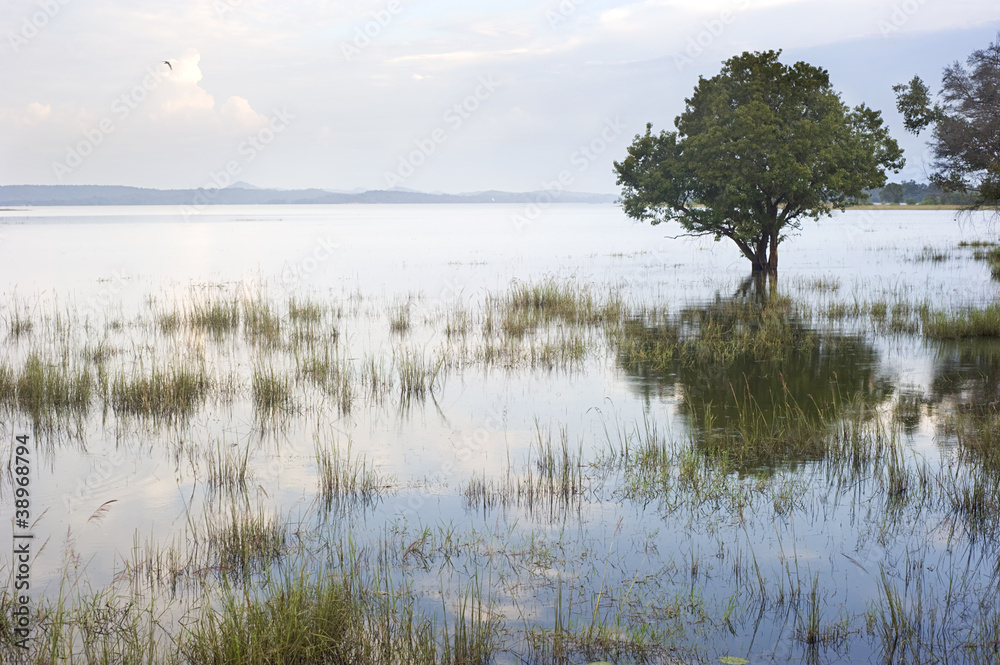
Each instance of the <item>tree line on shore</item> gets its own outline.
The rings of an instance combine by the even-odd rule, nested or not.
[[[918,205],[943,205],[970,206],[975,200],[973,193],[953,191],[946,192],[933,183],[920,183],[911,179],[900,182],[888,182],[883,188],[868,190],[869,202],[876,203]]]

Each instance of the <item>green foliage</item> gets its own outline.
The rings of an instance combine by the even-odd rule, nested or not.
[[[930,143],[935,159],[931,181],[945,192],[971,193],[975,195],[971,205],[972,209],[1000,206],[1000,34],[998,39],[986,49],[973,52],[967,60],[968,70],[957,62],[944,69],[940,103],[933,101],[927,85],[916,75],[908,84],[900,84],[893,87],[897,97],[897,109],[903,116],[906,129],[916,134],[933,125],[933,135]]]
[[[683,309],[676,317],[648,316],[626,321],[613,339],[624,371],[647,386],[667,386],[684,397],[677,410],[690,427],[697,448],[717,458],[726,458],[742,470],[766,468],[779,459],[791,462],[822,459],[829,449],[831,428],[852,409],[863,411],[883,401],[888,393],[884,380],[871,370],[877,358],[874,350],[860,338],[819,332],[812,327],[801,306],[786,298],[775,294],[763,300],[738,299]]]
[[[905,196],[905,191],[902,185],[897,183],[889,183],[880,191],[880,197],[883,202],[900,204],[902,202]]]
[[[867,189],[885,184],[885,168],[897,170],[903,166],[902,152],[883,125],[880,113],[862,105],[850,110],[831,87],[827,71],[799,62],[789,67],[778,61],[780,50],[761,53],[746,53],[728,60],[717,77],[701,79],[684,112],[674,121],[678,131],[653,134],[649,123],[645,135],[637,135],[625,160],[615,163],[624,211],[631,217],[656,223],[677,220],[689,234],[731,238],[753,265],[755,271],[777,272],[777,246],[789,229],[798,229],[802,218],[818,218],[865,198]]]
[[[259,663],[273,665],[310,662],[350,663],[352,635],[357,635],[360,628],[351,598],[343,586],[329,576],[310,581],[302,575],[288,574],[284,579],[270,580],[265,595],[260,599],[243,598],[236,593],[229,593],[219,610],[206,610],[205,619],[195,630],[186,648],[188,662],[195,664]]]

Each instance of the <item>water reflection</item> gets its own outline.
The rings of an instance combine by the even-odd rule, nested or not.
[[[995,340],[946,342],[938,346],[933,380],[931,381],[929,399],[933,403],[952,402],[952,403],[995,407],[1000,406],[1000,347]]]
[[[1000,508],[1000,405],[1000,348],[992,339],[943,344],[938,350],[937,362],[927,401],[934,407],[941,406],[946,415],[937,421],[937,436],[946,448],[957,443],[957,460],[972,462],[970,480],[956,498],[963,514],[973,516],[973,531],[981,528],[984,521],[996,526],[995,514]]]
[[[649,310],[625,323],[618,343],[618,360],[636,391],[648,400],[654,395],[672,396],[696,446],[703,451],[732,456],[740,467],[775,467],[823,457],[830,427],[849,412],[859,418],[890,396],[894,386],[878,369],[878,353],[864,338],[813,329],[802,308],[789,298],[755,288],[742,290],[736,296],[686,308],[673,316]]]

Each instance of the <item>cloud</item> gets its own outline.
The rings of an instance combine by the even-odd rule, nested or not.
[[[247,97],[232,95],[221,106],[216,103],[214,96],[201,85],[203,75],[199,63],[202,57],[196,49],[187,49],[179,56],[170,60],[171,67],[160,63],[147,67],[144,76],[123,88],[109,106],[76,107],[64,106],[54,112],[52,103],[33,101],[21,107],[0,109],[0,126],[60,133],[68,131],[85,132],[105,121],[110,121],[118,128],[127,127],[133,130],[161,131],[164,125],[189,134],[216,132],[256,130],[266,125],[267,117],[254,109]]]
[[[0,108],[0,125],[11,125],[18,128],[35,127],[46,121],[51,115],[52,109],[51,105],[43,104],[36,102],[32,102],[25,106],[20,108]]]
[[[149,116],[152,120],[188,122],[193,125],[221,130],[244,130],[257,129],[267,124],[267,118],[253,109],[249,101],[245,97],[231,96],[217,109],[214,97],[200,85],[203,75],[200,66],[201,55],[196,49],[187,49],[177,59],[171,60],[172,71],[168,71],[162,83],[156,91],[157,95],[150,105]]]
[[[297,118],[276,146],[246,165],[245,179],[261,186],[380,187],[385,170],[443,123],[443,115],[468,96],[481,75],[503,80],[502,94],[490,99],[442,143],[413,178],[415,187],[453,191],[496,188],[529,189],[566,166],[570,156],[611,118],[620,117],[632,133],[649,121],[667,127],[700,77],[717,74],[722,61],[745,50],[784,49],[786,62],[799,56],[836,74],[837,89],[892,113],[891,85],[920,72],[927,78],[992,39],[997,31],[969,27],[1000,18],[1000,4],[986,0],[837,0],[568,0],[467,2],[399,0],[400,10],[387,19],[388,0],[220,0],[229,10],[220,13],[214,0],[151,0],[130,5],[116,0],[68,2],[34,40],[8,56],[10,66],[1,68],[0,182],[53,182],[52,163],[63,159],[105,120],[113,126],[71,181],[168,186],[199,186],[207,173],[240,156],[239,146],[281,108]],[[614,190],[610,151],[578,178],[579,189]],[[0,22],[14,27],[38,9],[36,0],[16,0],[0,6]],[[347,62],[341,48],[380,15],[384,19],[361,54]],[[912,69],[920,44],[930,44],[926,69]],[[956,30],[950,41],[935,42],[935,32]],[[911,41],[919,42],[915,50],[900,50]]]
[[[254,110],[246,99],[236,96],[232,96],[220,108],[219,117],[223,124],[229,128],[252,129],[260,129],[267,125],[268,119]]]

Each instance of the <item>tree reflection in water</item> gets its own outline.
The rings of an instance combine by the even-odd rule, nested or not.
[[[741,469],[772,468],[824,457],[833,428],[846,417],[865,419],[892,393],[892,384],[878,372],[878,354],[862,337],[820,331],[810,326],[800,307],[789,298],[757,289],[733,297],[683,309],[673,316],[649,309],[624,324],[617,338],[618,361],[627,373],[633,387],[648,399],[654,395],[672,396],[696,448],[708,454],[727,456]]]

